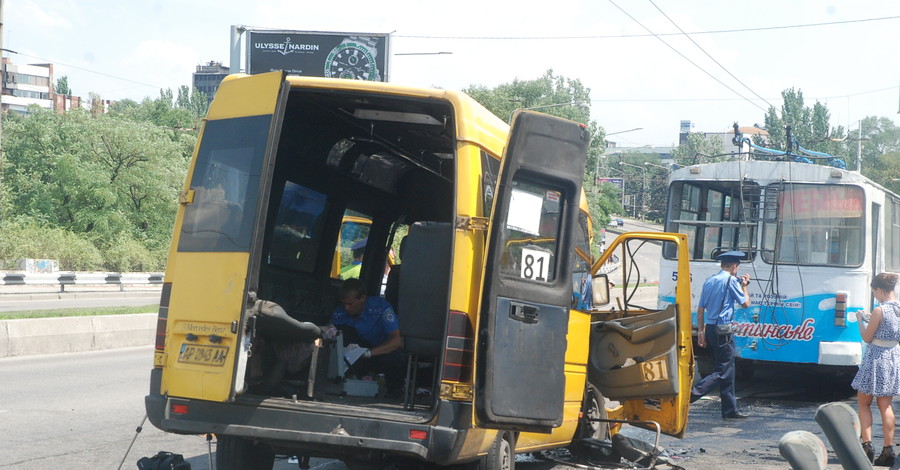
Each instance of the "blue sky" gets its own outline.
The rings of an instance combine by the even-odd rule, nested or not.
[[[494,86],[514,79],[535,79],[549,69],[566,77],[580,79],[591,91],[592,117],[609,132],[643,128],[615,136],[621,146],[667,146],[676,143],[680,120],[692,120],[697,131],[727,130],[735,120],[744,125],[763,122],[765,108],[781,105],[780,91],[793,87],[802,90],[809,106],[817,100],[829,105],[832,125],[855,126],[856,120],[873,115],[897,120],[900,109],[900,3],[880,0],[813,1],[807,0],[739,2],[689,0],[535,1],[460,0],[445,3],[415,0],[318,2],[271,0],[147,0],[139,2],[115,0],[7,0],[4,4],[3,47],[18,53],[3,53],[17,63],[55,62],[55,77],[66,75],[75,94],[98,93],[106,99],[157,97],[160,89],[188,85],[196,65],[214,60],[228,64],[230,25],[294,30],[392,33],[393,53],[450,51],[453,55],[393,56],[390,67],[391,81],[407,85],[459,89],[472,84]],[[711,34],[709,31],[776,28]],[[784,27],[819,23],[834,24],[795,28]],[[868,22],[864,19],[899,17]]]

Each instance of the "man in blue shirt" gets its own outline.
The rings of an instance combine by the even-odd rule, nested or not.
[[[370,297],[366,295],[365,284],[356,277],[344,281],[338,292],[341,304],[333,313],[330,324],[342,331],[346,348],[353,349],[357,346],[366,349],[363,354],[351,367],[351,372],[361,377],[367,373],[384,373],[389,395],[399,395],[402,391],[402,387],[405,371],[401,349],[402,343],[397,316],[390,304],[380,297]]]
[[[720,261],[721,271],[704,282],[697,313],[699,331],[698,336],[698,343],[701,348],[711,347],[715,366],[714,371],[694,387],[691,392],[691,404],[708,393],[718,384],[720,393],[722,418],[737,419],[747,417],[738,412],[735,394],[735,351],[731,329],[724,326],[726,332],[718,331],[717,324],[730,326],[734,318],[734,303],[740,304],[742,308],[750,307],[750,299],[748,289],[750,278],[749,274],[743,274],[739,280],[737,274],[740,261],[746,255],[739,251],[730,251],[715,257]]]

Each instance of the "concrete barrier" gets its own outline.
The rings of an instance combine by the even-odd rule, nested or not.
[[[157,313],[80,317],[66,317],[4,320],[0,321],[0,357],[24,356],[29,355],[91,351],[153,344],[156,327]]]
[[[88,285],[118,285],[122,291],[125,285],[155,285],[162,284],[164,276],[162,273],[109,273],[87,272],[35,273],[12,272],[0,272],[0,286],[7,285],[13,286],[30,285],[58,285],[61,292],[65,292],[65,286]]]

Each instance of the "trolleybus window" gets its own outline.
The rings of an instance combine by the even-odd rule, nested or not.
[[[756,213],[759,197],[758,185],[749,182],[725,181],[691,183],[675,182],[670,189],[670,204],[667,231],[685,234],[690,242],[690,259],[695,260],[706,260],[713,261],[718,254],[732,250],[746,251],[752,258],[754,251],[752,244],[755,237],[755,222],[752,215]],[[667,259],[674,259],[675,253],[667,249],[663,252]]]
[[[777,220],[765,223],[763,230],[763,260],[769,263],[842,266],[861,266],[864,255],[864,210],[865,206],[863,190],[857,186],[800,184],[795,183],[780,188]]]

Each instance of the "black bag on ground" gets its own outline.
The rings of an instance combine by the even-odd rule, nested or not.
[[[138,470],[191,470],[191,464],[185,461],[182,455],[164,451],[160,451],[155,456],[149,457],[144,457],[138,460],[137,464]]]

